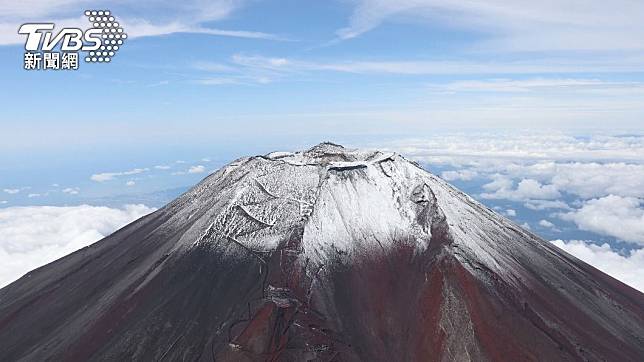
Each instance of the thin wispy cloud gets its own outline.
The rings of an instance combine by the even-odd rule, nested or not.
[[[204,25],[217,21],[225,19],[233,13],[244,6],[245,1],[227,0],[202,1],[192,0],[178,2],[166,0],[153,0],[144,2],[121,2],[111,5],[110,9],[117,17],[131,38],[166,35],[180,33],[188,33],[241,38],[272,40],[290,40],[284,37],[259,31],[231,29],[221,29]],[[46,21],[53,22],[60,27],[86,27],[88,23],[81,13],[84,9],[95,8],[103,8],[105,4],[92,0],[29,0],[25,1],[7,1],[0,3],[0,45],[24,44],[24,37],[17,34],[17,30],[21,24],[31,21]]]
[[[421,108],[426,108],[411,115],[406,115],[398,108],[396,116],[387,116],[387,110],[380,110],[373,116],[392,119],[405,118],[423,119],[441,122],[481,122],[532,123],[538,109],[540,120],[569,123],[573,119],[602,123],[608,117],[622,120],[626,123],[634,123],[644,108],[641,98],[644,94],[644,83],[635,81],[613,81],[611,74],[631,71],[640,72],[643,58],[620,58],[597,60],[580,60],[572,58],[548,58],[524,60],[497,59],[493,60],[368,60],[319,60],[240,54],[235,54],[225,62],[198,61],[192,64],[192,69],[198,72],[199,78],[191,82],[196,84],[212,86],[258,86],[289,82],[326,82],[332,76],[335,82],[343,83],[358,75],[369,81],[380,80],[385,83],[395,77],[400,80],[417,84],[418,92],[415,97],[425,96]],[[440,77],[447,76],[461,79],[444,82],[427,82],[422,80]],[[585,73],[603,74],[601,78],[584,78]],[[463,99],[451,97],[452,93],[460,95]],[[403,108],[407,111],[413,110],[407,105]],[[462,102],[468,102],[468,107],[463,107]],[[569,74],[563,79],[560,74]],[[472,93],[479,98],[471,98]],[[485,94],[492,97],[482,98]]]
[[[126,20],[122,21],[124,27],[133,38],[165,35],[181,33],[201,34],[252,39],[258,39],[282,41],[288,41],[288,38],[273,34],[257,31],[229,30],[219,29],[193,25],[189,23],[175,22],[164,24],[155,24],[143,19],[134,19],[132,20]]]
[[[148,85],[148,87],[157,87],[164,86],[169,84],[171,83],[167,80],[162,80]]]
[[[108,85],[104,74],[89,74],[89,66],[73,75],[74,95],[89,103],[99,96],[80,91],[89,77],[117,94],[136,89],[128,98],[139,105],[140,115],[117,108],[106,110],[106,117],[131,122],[133,137],[142,132],[152,136],[175,137],[166,127],[150,127],[157,120],[176,128],[172,121],[189,111],[194,115],[191,126],[205,119],[227,122],[232,114],[258,126],[270,117],[276,133],[297,128],[296,122],[307,125],[310,135],[328,128],[324,122],[338,124],[350,120],[364,125],[387,124],[376,130],[382,134],[401,129],[400,123],[407,125],[412,132],[433,130],[436,125],[458,128],[488,125],[512,127],[566,125],[597,127],[607,123],[627,130],[639,126],[644,109],[642,81],[644,57],[639,11],[644,5],[622,0],[609,4],[596,0],[540,3],[527,1],[491,0],[468,2],[441,0],[367,0],[343,1],[331,7],[317,3],[295,8],[297,18],[275,3],[228,0],[178,2],[167,0],[119,1],[109,7],[131,38],[142,37],[120,54],[118,75],[110,74]],[[31,0],[0,4],[0,43],[25,43],[15,30],[23,21],[54,20],[57,26],[87,24],[78,10],[100,6],[95,0]],[[85,137],[70,136],[80,115],[73,114],[57,123],[55,130],[44,130],[44,125],[29,133],[14,123],[2,131],[11,135],[1,148],[18,148],[48,134],[47,141],[58,145],[70,138],[100,142],[105,132],[120,133],[119,127],[98,131],[88,126]],[[574,49],[588,46],[581,38],[574,46],[543,51],[543,43],[575,35],[582,28],[601,51],[581,52]],[[38,119],[37,110],[27,108],[18,100],[21,106],[9,107],[10,119]],[[26,74],[19,63],[22,50],[14,46],[4,79],[20,82],[7,73],[20,71]],[[318,94],[314,97],[290,97],[301,93],[300,83],[308,83]],[[402,37],[388,46],[369,32],[376,29],[389,37]],[[341,42],[332,47],[309,49],[334,37],[337,28]],[[270,113],[259,107],[248,107],[247,91],[255,92],[252,105],[275,104]],[[360,133],[364,126],[346,125],[347,132]],[[519,40],[528,52],[510,45]],[[168,57],[164,52],[173,50],[182,56]],[[191,103],[208,96],[213,102]],[[307,17],[318,16],[319,21],[307,23]],[[257,127],[234,130],[252,133]],[[192,35],[166,37],[162,35],[179,33]],[[273,43],[295,37],[298,41]],[[641,44],[620,48],[626,42]],[[227,38],[207,38],[204,33]],[[257,19],[271,18],[265,25]],[[278,91],[265,93],[260,87]]]
[[[472,45],[484,50],[530,51],[541,50],[597,50],[601,51],[621,49],[630,50],[643,50],[644,46],[641,41],[644,36],[644,24],[641,20],[641,15],[644,11],[644,3],[625,0],[617,0],[609,3],[599,0],[545,1],[515,0],[488,0],[472,2],[466,2],[455,0],[357,0],[352,14],[347,25],[336,32],[338,39],[347,40],[361,36],[387,22],[423,22],[482,32],[486,33],[484,40]]]
[[[191,66],[192,69],[198,72],[201,78],[192,81],[193,83],[203,85],[249,85],[268,84],[277,79],[284,78],[283,72],[267,70],[261,67],[250,67],[234,62],[235,56],[233,56],[229,64],[225,64],[220,62],[202,61],[194,62]]]
[[[91,181],[102,182],[109,181],[119,177],[124,176],[134,175],[142,173],[149,171],[149,168],[136,168],[131,170],[119,172],[106,172],[94,174],[90,176]]]
[[[640,72],[644,56],[636,56],[631,58],[617,57],[609,59],[593,59],[587,60],[552,58],[545,58],[525,60],[506,60],[502,59],[470,61],[456,60],[372,60],[368,61],[360,60],[345,60],[323,61],[294,59],[281,57],[269,57],[258,55],[250,55],[236,54],[231,59],[231,63],[251,68],[258,68],[282,72],[320,71],[365,74],[435,75],[509,74],[540,74],[585,73]],[[576,80],[576,84],[582,82],[587,84],[594,80]],[[551,85],[562,84],[562,80],[550,81]],[[524,80],[523,85],[527,85]]]
[[[201,85],[237,85],[246,84],[242,79],[235,77],[207,77],[209,78],[198,79],[193,82]]]
[[[508,93],[523,93],[545,91],[567,91],[582,92],[587,91],[594,92],[603,91],[604,95],[610,92],[633,92],[635,91],[644,92],[644,83],[636,82],[625,82],[605,81],[600,79],[550,78],[532,78],[528,79],[498,79],[476,80],[463,80],[441,84],[437,83],[428,85],[433,90],[455,92],[485,92]]]

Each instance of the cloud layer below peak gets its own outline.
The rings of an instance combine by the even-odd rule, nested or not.
[[[559,240],[553,240],[552,243],[556,246],[570,254],[602,271],[607,274],[644,293],[644,249],[634,250],[628,255],[624,256],[616,252],[607,244],[598,245],[588,241],[574,240],[567,241]]]
[[[82,206],[63,207],[41,206],[0,208],[0,233],[3,239],[0,245],[0,287],[7,285],[32,269],[48,263],[99,240],[125,225],[155,210],[142,205],[127,205],[119,209],[115,208],[81,205]]]

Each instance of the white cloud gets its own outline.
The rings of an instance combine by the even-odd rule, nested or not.
[[[80,190],[80,189],[76,187],[74,188],[66,188],[62,190],[63,193],[71,195],[75,195],[79,194]]]
[[[172,34],[177,33],[192,33],[243,38],[277,40],[286,40],[279,36],[257,31],[219,29],[205,26],[215,21],[226,19],[235,11],[242,7],[245,1],[241,0],[215,0],[211,1],[191,0],[177,2],[168,0],[153,0],[144,2],[121,2],[110,6],[110,10],[119,20],[131,38]],[[25,41],[24,36],[17,34],[17,29],[22,23],[38,20],[54,22],[58,27],[87,27],[89,21],[81,15],[82,10],[96,6],[100,7],[100,3],[92,0],[26,0],[0,2],[0,45],[15,44],[21,44]]]
[[[634,160],[639,163],[614,162],[567,162],[541,161],[529,164],[513,163],[497,164],[497,171],[501,171],[511,177],[531,177],[541,181],[553,184],[557,189],[586,198],[605,196],[611,194],[623,196],[644,197],[644,165],[639,162],[644,161],[644,157],[640,155],[640,160]]]
[[[231,37],[255,39],[276,40],[289,40],[285,38],[274,34],[256,31],[228,30],[204,27],[182,22],[175,22],[158,24],[142,19],[130,19],[122,21],[123,26],[133,38],[140,37],[166,35],[180,33],[189,33]]]
[[[206,85],[233,85],[244,84],[243,80],[242,82],[238,77],[207,77],[209,78],[200,79],[193,81],[197,84]]]
[[[292,41],[291,39],[279,35],[256,31],[231,30],[227,30],[211,28],[207,28],[199,26],[189,28],[184,32],[199,34],[203,34],[221,36],[244,38],[253,39],[275,40],[280,41]]]
[[[522,227],[527,230],[531,230],[531,227],[528,222],[523,222],[525,223],[521,224],[521,228]]]
[[[5,200],[0,200],[0,204],[6,204],[9,202]]]
[[[556,169],[552,171],[552,183],[558,188],[585,198],[604,196],[610,194],[614,194],[622,196],[644,197],[644,164],[629,164],[621,162],[617,163],[576,163],[568,163],[551,165]]]
[[[562,231],[558,228],[557,228],[555,224],[547,220],[543,219],[541,219],[538,223],[539,226],[549,229],[555,232],[560,232]]]
[[[362,0],[357,2],[357,6],[351,17],[349,26],[338,30],[336,33],[340,39],[349,39],[354,38],[378,26],[384,21],[391,16],[416,9],[422,9],[425,4],[421,1],[374,1]]]
[[[483,189],[489,191],[496,191],[504,189],[511,189],[514,185],[513,181],[509,178],[500,174],[496,174],[492,176],[492,181],[482,186]]]
[[[127,184],[125,185],[129,187],[137,185],[136,184],[136,182],[132,180],[127,181],[125,184]]]
[[[515,217],[517,214],[516,210],[512,209],[507,209],[505,212],[506,215],[510,217]]]
[[[203,71],[217,73],[233,73],[238,71],[239,69],[236,67],[226,64],[208,61],[200,61],[192,63],[192,68]]]
[[[435,83],[429,84],[430,90],[434,91],[455,93],[460,92],[489,92],[498,94],[501,93],[529,93],[536,94],[546,92],[552,94],[565,95],[573,92],[577,94],[583,93],[592,94],[618,95],[637,91],[641,93],[644,91],[644,83],[634,82],[624,82],[606,81],[598,79],[582,79],[568,78],[564,79],[552,78],[534,78],[532,79],[510,79],[464,80],[447,83]]]
[[[274,79],[283,77],[285,72],[266,69],[260,66],[247,65],[241,64],[227,64],[205,61],[192,63],[192,68],[200,72],[207,72],[207,75],[193,81],[194,84],[209,85],[246,85],[267,84],[273,81]],[[232,63],[237,63],[235,59],[239,56],[233,56]]]
[[[471,134],[438,134],[432,137],[392,142],[390,150],[395,150],[415,160],[429,164],[430,171],[433,164],[454,167],[456,172],[462,169],[478,172],[477,179],[489,178],[490,182],[482,186],[484,192],[495,198],[508,198],[514,201],[522,201],[525,208],[536,211],[532,227],[545,228],[553,233],[559,231],[554,216],[574,223],[578,229],[638,244],[644,246],[644,137],[637,135],[606,136],[598,135],[575,137],[558,133],[542,134],[490,133]],[[642,289],[643,249],[633,251],[630,256],[621,256],[607,245],[600,246],[576,241],[563,243],[559,246],[620,280]],[[548,200],[541,198],[544,191],[554,197],[559,192],[561,196]],[[532,180],[526,187],[520,188],[516,184],[521,180]],[[566,235],[574,235],[575,231],[565,228]],[[531,224],[523,223],[522,228],[530,229]],[[503,208],[498,207],[497,212],[503,212]]]
[[[540,211],[548,209],[571,209],[565,202],[557,200],[528,200],[524,205],[526,208],[537,211]]]
[[[10,194],[16,194],[20,192],[22,190],[18,189],[8,189],[6,188],[2,190],[5,191],[3,192]]]
[[[529,133],[513,132],[478,133],[474,134],[462,133],[442,133],[432,137],[399,139],[390,143],[391,148],[420,161],[447,163],[464,163],[468,165],[497,170],[524,172],[531,171],[539,174],[546,172],[553,174],[558,171],[555,162],[563,162],[584,164],[588,163],[609,164],[619,161],[644,161],[644,136],[628,136],[618,137],[606,135],[595,135],[588,137],[578,137],[559,132],[542,132],[534,131]],[[525,161],[539,162],[540,164],[531,169],[521,169]],[[625,169],[619,176],[635,171],[632,169]],[[612,172],[617,171],[617,167],[610,170]],[[572,166],[571,172],[577,171]]]
[[[486,32],[488,37],[478,45],[487,49],[522,50],[572,50],[576,49],[591,50],[642,49],[641,39],[644,34],[644,26],[639,15],[644,12],[644,4],[623,0],[615,0],[609,4],[600,0],[574,0],[570,1],[490,0],[471,2],[448,0],[356,0],[357,4],[347,26],[337,31],[338,39],[351,39],[367,32],[390,20],[402,21],[409,20],[416,22],[420,21],[469,30],[474,29]]]
[[[451,171],[446,171],[441,173],[441,177],[446,180],[449,181],[461,180],[462,181],[470,181],[478,175],[478,173],[474,171],[470,170],[457,170],[459,171],[449,170]]]
[[[165,165],[158,165],[153,167],[156,169],[161,170],[166,170],[171,168],[171,166]]]
[[[192,166],[188,169],[188,173],[192,174],[201,173],[205,172],[205,167],[201,165],[196,165],[198,166]]]
[[[176,171],[171,173],[171,175],[176,176],[180,175],[193,174],[197,174],[206,172],[206,167],[202,165],[192,165],[194,166],[190,166],[187,170],[183,171]],[[186,163],[183,161],[175,161],[178,163]]]
[[[554,185],[543,185],[538,181],[531,179],[522,179],[514,190],[513,183],[507,183],[492,193],[482,193],[481,197],[485,199],[506,199],[516,201],[523,201],[532,199],[549,200],[561,197],[560,193]],[[498,179],[488,184],[484,185],[485,190],[498,186]]]
[[[154,210],[142,205],[128,205],[121,209],[83,205],[72,207],[53,207],[49,206],[35,207],[13,207],[0,209],[0,234],[2,238],[0,242],[0,288],[18,278],[30,270],[50,262],[92,243],[108,235],[117,229],[140,217]]]
[[[348,59],[333,62],[255,55],[235,54],[231,59],[232,64],[250,69],[260,69],[283,74],[300,74],[304,72],[331,72],[361,74],[433,75],[510,75],[551,74],[558,75],[564,73],[573,74],[594,72],[599,73],[628,72],[636,72],[641,70],[642,57],[629,58],[625,57],[610,59],[575,59],[547,58],[523,60],[512,60],[494,59],[494,61],[478,60],[427,60],[421,59],[371,60]],[[566,82],[570,85],[574,84],[578,87],[595,88],[619,87],[629,89],[642,89],[642,83],[611,83],[596,79],[592,80],[584,79],[553,79],[509,80],[505,79],[504,89],[514,87],[537,89],[539,83],[553,87],[564,88]],[[472,80],[459,83],[451,83],[456,88],[472,87],[476,85],[489,88],[495,86],[490,79],[485,84],[477,80]],[[450,83],[447,84],[433,85],[449,90]],[[194,64],[197,68],[201,65],[207,67],[207,61]],[[225,70],[215,64],[217,73]],[[232,68],[228,70],[239,71],[239,68]]]
[[[644,249],[632,250],[629,256],[623,256],[612,250],[608,244],[604,244],[600,246],[587,241],[573,240],[569,241],[557,240],[551,242],[556,246],[574,256],[619,280],[644,293]]]
[[[449,165],[458,168],[450,173],[456,173],[463,169],[477,173],[479,178],[491,177],[492,181],[483,187],[491,199],[509,197],[517,200],[514,184],[523,179],[531,179],[546,187],[551,196],[556,196],[556,191],[578,196],[583,199],[603,197],[611,194],[620,196],[644,198],[644,136],[608,136],[574,137],[556,134],[480,134],[472,135],[450,134],[424,139],[398,141],[391,147],[417,160],[432,163]],[[536,210],[548,208],[569,208],[560,200],[542,200],[526,202],[526,207]]]
[[[495,166],[497,172],[499,171],[507,178],[530,177],[553,186],[557,190],[562,191],[585,198],[600,197],[612,194],[621,196],[644,197],[644,164],[617,162],[600,163],[596,162],[568,162],[541,161],[529,164],[503,162]]]
[[[114,11],[115,16],[119,19],[128,36],[132,38],[167,35],[181,33],[188,33],[241,38],[285,41],[289,39],[276,35],[258,31],[228,30],[204,27],[192,22],[197,20],[192,14],[185,18],[160,22],[146,19],[127,17],[128,12]],[[0,36],[0,45],[24,44],[25,36],[17,33],[18,28],[26,21],[34,21],[33,15],[10,16],[2,13],[2,3],[0,3]],[[84,7],[80,6],[72,10],[66,12],[70,17],[58,17],[54,11],[40,15],[39,19],[45,19],[50,22],[55,23],[58,28],[70,27],[79,28],[89,28],[89,21],[83,16],[73,17],[81,13]]]
[[[581,208],[571,212],[559,214],[560,219],[574,222],[580,229],[590,231],[604,235],[612,236],[622,240],[637,243],[644,246],[644,213],[643,200],[636,198],[610,195],[605,197],[597,199],[593,199],[585,202]]]
[[[160,80],[162,81],[155,82],[148,85],[148,87],[158,87],[170,84],[170,81],[166,80]]]
[[[41,194],[37,193],[30,193],[29,195],[28,193],[28,198],[36,198],[41,196]]]
[[[101,182],[109,181],[121,176],[132,175],[138,174],[149,171],[149,168],[138,168],[127,171],[121,172],[110,172],[95,174],[93,174],[90,178],[92,181]]]

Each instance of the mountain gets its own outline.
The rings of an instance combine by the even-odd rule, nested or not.
[[[166,360],[241,361],[345,361],[534,360],[557,361],[579,360],[644,361],[644,295],[562,251],[470,198],[440,179],[394,153],[348,149],[325,142],[306,151],[295,153],[278,152],[236,160],[208,177],[174,201],[92,245],[31,272],[0,291],[0,361]]]

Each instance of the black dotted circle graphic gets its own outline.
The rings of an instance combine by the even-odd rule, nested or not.
[[[127,35],[121,25],[109,10],[84,10],[84,14],[87,18],[91,27],[101,30],[100,37],[101,43],[96,50],[87,52],[87,56],[84,58],[85,62],[96,63],[103,63],[110,62],[126,39]]]

